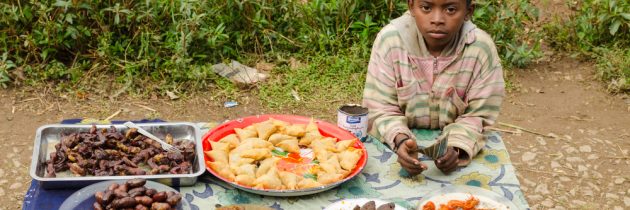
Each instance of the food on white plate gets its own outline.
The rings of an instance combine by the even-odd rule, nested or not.
[[[422,206],[422,210],[426,210],[447,209],[452,209],[471,210],[475,210],[477,206],[479,203],[479,199],[476,198],[472,196],[465,200],[450,200],[445,204],[440,204],[438,209],[436,206],[431,200]]]
[[[394,203],[388,203],[378,206],[378,208],[377,209],[375,201],[372,200],[367,202],[361,206],[357,205],[352,209],[355,210],[394,210],[396,206],[395,205]]]
[[[228,135],[215,142],[210,142],[212,150],[204,152],[211,161],[206,161],[208,167],[221,177],[229,181],[256,189],[293,190],[317,187],[337,182],[346,178],[355,167],[363,154],[362,150],[356,147],[357,139],[341,140],[330,137],[325,137],[320,133],[316,123],[312,119],[309,124],[293,124],[272,118],[265,121],[253,124],[244,128],[234,128],[235,134]]]

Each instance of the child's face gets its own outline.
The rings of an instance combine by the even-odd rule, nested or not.
[[[409,0],[410,13],[415,17],[417,27],[422,34],[429,50],[434,51],[441,52],[444,48],[456,35],[465,21],[469,18],[472,11],[472,7],[468,8],[465,0]]]

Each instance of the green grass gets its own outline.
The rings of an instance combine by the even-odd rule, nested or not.
[[[288,107],[316,107],[338,101],[360,103],[364,85],[367,66],[367,59],[359,54],[355,48],[348,51],[343,51],[337,55],[325,55],[307,56],[303,58],[307,65],[301,68],[291,69],[289,65],[280,66],[279,68],[274,69],[272,78],[260,87],[259,96],[261,100],[271,108]],[[301,101],[298,101],[292,92],[296,92]]]

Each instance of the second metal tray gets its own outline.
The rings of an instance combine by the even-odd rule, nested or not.
[[[192,140],[195,144],[195,159],[193,163],[192,172],[188,174],[170,174],[148,175],[106,176],[73,176],[45,177],[46,172],[46,168],[45,164],[50,152],[55,151],[54,145],[60,142],[62,134],[67,134],[75,132],[88,132],[92,125],[67,125],[63,124],[47,125],[41,127],[37,130],[34,143],[32,160],[30,170],[30,174],[32,178],[40,182],[40,186],[46,189],[75,188],[81,188],[97,182],[108,180],[118,180],[138,178],[143,178],[165,184],[171,186],[190,186],[195,184],[198,176],[205,172],[203,152],[201,141],[201,134],[199,129],[194,123],[180,122],[175,122],[171,123],[153,123],[137,124],[141,127],[160,138],[164,138],[167,133],[170,133],[174,139]],[[125,132],[128,129],[122,125],[112,125],[119,131]],[[109,129],[111,125],[95,125],[99,129],[104,128]]]

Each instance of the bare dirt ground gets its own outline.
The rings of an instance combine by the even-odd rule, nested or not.
[[[592,209],[604,207],[604,209],[630,209],[630,158],[628,151],[630,147],[630,99],[626,96],[613,96],[605,93],[600,83],[594,82],[592,66],[565,58],[550,64],[542,64],[523,71],[518,71],[513,79],[519,88],[509,94],[502,107],[500,122],[516,125],[543,134],[539,135],[528,133],[518,134],[502,134],[511,155],[511,159],[517,170],[517,175],[530,205],[535,209]]]

